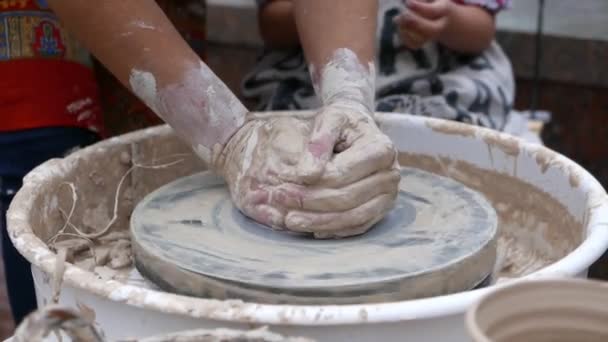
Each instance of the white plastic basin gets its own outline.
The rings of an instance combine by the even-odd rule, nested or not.
[[[542,146],[529,144],[510,136],[462,124],[397,114],[378,114],[380,126],[393,140],[401,153],[401,164],[418,167],[452,177],[484,193],[492,202],[503,219],[513,220],[502,229],[515,231],[511,246],[541,251],[556,260],[540,265],[512,265],[512,272],[523,279],[562,276],[571,277],[586,276],[588,268],[608,247],[608,196],[594,177],[574,162]],[[309,306],[271,305],[193,298],[165,293],[113,280],[105,280],[88,271],[68,264],[59,303],[69,305],[83,304],[95,310],[98,325],[110,340],[127,337],[143,337],[180,330],[223,327],[245,329],[266,325],[273,331],[286,335],[310,337],[322,341],[469,341],[464,324],[464,312],[488,290],[482,289],[438,297],[389,303],[335,306]],[[145,164],[167,155],[188,152],[187,148],[176,139],[168,127],[160,126],[111,139],[79,151],[64,159],[49,161],[28,174],[9,211],[8,223],[11,239],[19,251],[31,262],[39,304],[49,303],[51,295],[49,276],[54,270],[55,254],[43,243],[64,224],[56,207],[69,208],[72,196],[60,185],[66,181],[73,182],[79,192],[78,204],[72,222],[85,222],[97,216],[110,217],[116,185],[133,160]],[[200,170],[203,166],[192,156],[187,161],[167,170],[136,170],[128,180],[126,195],[122,198],[117,229],[127,229],[128,216],[137,201],[150,191],[174,179]]]

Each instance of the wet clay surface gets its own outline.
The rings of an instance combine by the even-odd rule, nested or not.
[[[518,277],[531,273],[564,257],[581,243],[585,234],[581,223],[571,216],[563,205],[546,193],[531,185],[510,176],[481,169],[469,164],[442,157],[433,157],[404,153],[400,153],[399,161],[402,166],[416,167],[434,173],[452,178],[483,194],[491,202],[497,213],[499,234],[497,254],[496,277]]]
[[[482,196],[447,178],[437,176],[417,169],[403,168],[399,195],[396,207],[381,221],[366,234],[346,239],[316,240],[309,234],[272,230],[245,217],[232,205],[224,182],[207,172],[180,179],[150,194],[137,207],[132,216],[131,229],[137,269],[168,291],[191,295],[221,299],[232,298],[268,303],[358,303],[409,299],[456,292],[471,289],[487,277],[494,265],[497,221],[495,211]]]

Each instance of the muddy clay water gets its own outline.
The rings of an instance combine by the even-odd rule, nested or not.
[[[400,165],[415,167],[454,179],[481,193],[491,202],[497,213],[499,220],[498,226],[499,232],[497,251],[496,278],[511,278],[520,277],[540,269],[562,258],[580,244],[584,236],[582,225],[570,215],[564,206],[546,193],[516,178],[503,174],[487,171],[466,163],[451,160],[445,157],[433,158],[424,156],[401,153],[399,159]]]

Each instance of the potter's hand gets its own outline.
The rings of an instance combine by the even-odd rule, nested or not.
[[[302,181],[309,185],[300,203],[288,203],[290,210],[285,220],[286,227],[292,231],[312,232],[318,237],[339,237],[360,234],[366,231],[385,216],[392,208],[396,199],[400,179],[396,150],[389,138],[381,132],[374,122],[371,114],[362,106],[338,104],[327,105],[320,110],[315,118],[310,139],[303,153],[303,157],[298,165],[296,176],[290,180],[295,182]]]
[[[213,166],[217,172],[223,176],[229,188],[233,203],[242,213],[256,221],[276,229],[283,229],[286,210],[281,204],[277,204],[276,200],[284,182],[277,177],[281,169],[297,162],[297,151],[302,149],[304,138],[308,133],[309,127],[294,120],[293,126],[287,126],[289,130],[274,118],[263,119],[256,118],[249,113],[246,122],[229,141]]]
[[[388,137],[381,132],[373,120],[374,88],[375,73],[373,62],[363,62],[355,52],[345,47],[334,51],[324,64],[312,63],[310,69],[314,87],[323,105],[315,116],[309,141],[304,149],[295,174],[289,180],[295,183],[302,182],[308,191],[301,202],[288,203],[289,212],[285,219],[285,225],[289,230],[314,233],[316,237],[340,237],[364,233],[390,211],[396,199],[400,179],[396,150]]]
[[[317,165],[328,170],[311,185],[310,169],[300,173],[303,152],[307,149],[313,126],[317,121],[309,114],[296,115],[271,113],[267,114],[250,114],[247,122],[230,141],[222,153],[216,167],[226,180],[234,203],[244,214],[261,223],[277,229],[287,229],[300,232],[312,232],[318,237],[347,236],[364,232],[384,215],[394,200],[399,174],[393,168],[394,154],[384,158],[349,158],[350,149],[361,143],[376,145],[383,143],[364,138],[365,134],[355,141],[347,140],[343,142],[344,151],[322,165]],[[352,167],[359,171],[358,175],[340,172],[343,167]],[[368,162],[388,165],[378,172]],[[367,130],[359,124],[358,129]]]

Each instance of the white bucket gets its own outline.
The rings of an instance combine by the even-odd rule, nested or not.
[[[514,264],[509,272],[525,279],[552,276],[586,276],[588,268],[608,247],[608,198],[603,188],[589,173],[572,161],[542,146],[529,144],[505,134],[456,123],[397,114],[378,114],[381,129],[392,138],[401,154],[400,160],[403,165],[418,167],[456,179],[484,193],[494,205],[500,215],[514,219],[503,230],[518,233],[508,237],[510,245],[525,250],[542,251],[556,261],[536,265]],[[271,305],[193,298],[166,293],[114,280],[101,279],[95,274],[69,264],[66,270],[59,303],[68,306],[85,305],[95,311],[96,322],[110,340],[128,337],[143,337],[183,330],[218,328],[248,329],[266,325],[273,331],[288,336],[302,336],[324,341],[404,341],[469,341],[464,323],[464,314],[468,307],[487,292],[487,288],[444,296],[398,302],[358,305],[320,306]],[[52,295],[49,275],[54,271],[55,255],[44,242],[65,223],[56,208],[69,208],[72,196],[60,185],[68,180],[78,188],[78,203],[72,222],[86,222],[94,217],[111,215],[116,185],[132,161],[147,165],[164,156],[189,152],[166,125],[136,132],[102,142],[77,152],[64,159],[50,161],[28,174],[9,211],[8,224],[11,238],[18,250],[31,262],[39,305],[49,303]],[[203,166],[192,156],[187,161],[167,170],[135,170],[129,179],[119,212],[118,229],[126,229],[133,205],[147,193],[172,180],[201,170]],[[518,255],[509,249],[507,255]],[[519,260],[527,260],[523,253]]]
[[[547,280],[518,283],[493,291],[470,309],[467,314],[467,328],[474,342],[508,342],[515,341],[538,342],[599,342],[608,341],[608,283],[594,281],[569,279],[571,280]]]

